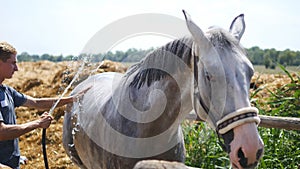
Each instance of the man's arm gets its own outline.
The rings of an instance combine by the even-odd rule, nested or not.
[[[60,98],[35,98],[28,96],[26,102],[22,105],[24,106],[38,109],[42,110],[46,110],[51,108],[58,100]],[[66,97],[62,97],[59,102],[57,106],[58,107],[62,106],[77,100],[78,99],[84,95],[92,86],[90,86],[74,95]]]
[[[52,119],[52,118],[48,113],[44,113],[39,119],[26,123],[18,125],[7,125],[2,121],[0,121],[0,141],[7,140],[11,140],[19,137],[24,134],[29,132],[37,128],[47,128],[50,126]]]
[[[55,104],[58,99],[59,98],[35,98],[28,96],[26,102],[22,105],[24,106],[34,108],[41,110],[45,110],[49,109]],[[61,98],[61,99],[58,104],[57,107],[59,107],[69,103],[72,103],[74,99],[75,98],[71,96],[69,97],[65,97]]]

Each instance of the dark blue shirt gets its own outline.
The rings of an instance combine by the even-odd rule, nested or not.
[[[3,123],[8,125],[12,124],[16,124],[16,119],[15,108],[24,104],[26,100],[26,96],[18,92],[12,88],[8,86],[2,85],[0,85],[0,122],[4,122]],[[18,168],[19,166],[19,161],[20,155],[19,144],[18,146],[19,141],[18,138],[12,140],[0,141],[0,163],[7,165],[13,168]]]

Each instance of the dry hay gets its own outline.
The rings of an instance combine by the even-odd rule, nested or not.
[[[255,91],[260,91],[256,93],[253,99],[258,100],[261,105],[262,107],[263,105],[264,110],[271,110],[271,107],[270,109],[269,104],[266,104],[271,95],[270,91],[274,92],[276,90],[280,88],[284,87],[284,85],[291,83],[291,79],[288,75],[282,74],[263,74],[256,72],[255,73],[251,80],[251,85],[250,92],[252,93]],[[297,81],[299,74],[295,72],[294,72],[290,74],[292,78]]]
[[[19,68],[19,71],[15,73],[13,78],[5,81],[4,83],[13,87],[19,91],[34,97],[58,97],[73,78],[77,70],[81,63],[75,62],[63,62],[55,63],[47,61],[42,61],[38,62],[23,62],[18,64]],[[47,151],[49,164],[50,168],[62,169],[66,168],[71,169],[78,169],[71,161],[65,152],[62,143],[62,127],[63,121],[64,107],[55,109],[54,115],[57,121],[53,121],[53,123],[47,130]],[[28,164],[20,166],[23,169],[43,169],[44,167],[41,142],[42,135],[41,137],[42,129],[37,129],[20,137],[20,143],[21,155],[26,156],[29,160]],[[255,73],[252,82],[254,88],[264,87],[257,95],[256,98],[260,99],[264,99],[269,96],[267,89],[275,90],[277,88],[291,81],[286,75],[271,75]],[[80,79],[77,83],[91,74],[113,71],[124,72],[126,71],[126,67],[120,63],[117,63],[107,60],[100,64],[86,65],[80,77]],[[37,118],[42,112],[32,109],[21,107],[16,110],[18,119],[18,123],[25,123]]]

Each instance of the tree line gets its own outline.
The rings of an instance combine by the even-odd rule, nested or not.
[[[104,54],[99,54],[89,55],[81,54],[77,56],[71,55],[66,56],[60,55],[57,56],[48,54],[38,55],[31,55],[26,52],[24,52],[18,55],[18,60],[22,62],[30,61],[33,62],[44,60],[48,60],[53,62],[70,61],[74,61],[78,60],[83,59],[87,60],[91,62],[99,62],[105,59],[108,59],[113,61],[124,62],[137,62],[141,60],[148,53],[155,48],[151,48],[146,50],[132,48],[125,51],[118,51],[112,52],[110,51]],[[249,60],[255,65],[265,65],[266,68],[275,68],[277,63],[286,66],[300,66],[300,51],[294,51],[287,49],[283,51],[278,51],[274,48],[270,49],[262,49],[256,46],[246,49]]]
[[[260,49],[260,48],[256,46],[248,49],[247,49],[249,60],[255,65],[265,65],[266,68],[275,68],[276,64],[278,63],[285,66],[299,66],[300,64],[300,51],[294,51],[287,49],[283,51],[278,51],[275,49],[274,48],[270,49]]]

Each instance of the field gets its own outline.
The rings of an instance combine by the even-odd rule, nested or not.
[[[79,64],[71,62],[62,62],[56,63],[45,61],[40,62],[25,62],[19,63],[19,71],[15,73],[14,78],[3,82],[9,85],[24,93],[34,97],[57,97],[61,94],[73,78],[76,68]],[[228,156],[222,151],[220,146],[216,143],[217,141],[215,133],[206,126],[205,123],[189,122],[183,122],[186,146],[188,151],[186,164],[203,168],[229,168]],[[300,132],[296,131],[288,131],[276,129],[268,129],[260,128],[260,133],[265,144],[266,148],[264,159],[261,161],[260,168],[288,168],[298,169],[300,162],[300,145],[299,140],[300,136]],[[277,109],[278,105],[271,104],[273,96],[278,94],[278,90],[294,82],[291,78],[296,79],[299,72],[299,68],[293,68],[293,73],[287,74],[280,70],[276,70],[284,73],[275,72],[277,74],[262,73],[256,72],[252,80],[251,97],[253,103],[258,107],[262,114],[300,117],[300,110],[291,103],[289,110],[284,113]],[[66,154],[62,145],[62,125],[63,121],[64,107],[55,110],[54,114],[55,120],[51,126],[47,130],[47,149],[49,164],[50,168],[64,168],[77,169]],[[20,140],[21,154],[29,159],[27,164],[20,167],[24,169],[39,169],[44,168],[43,158],[41,144],[41,130],[37,129],[21,137]],[[18,123],[24,123],[37,118],[42,112],[32,109],[21,107],[16,110],[18,119]],[[93,73],[100,73],[106,71],[116,71],[123,72],[126,68],[120,65],[108,61]],[[83,70],[83,74],[81,78],[87,77],[95,66],[88,65],[88,69]],[[295,96],[299,104],[300,89],[296,88],[296,93],[298,90],[299,96]],[[299,81],[296,82],[299,88]]]
[[[266,69],[264,65],[254,65],[255,70],[258,72],[266,74],[285,74],[279,66],[276,66],[275,69]],[[287,66],[286,69],[290,72],[300,72],[300,66]]]

